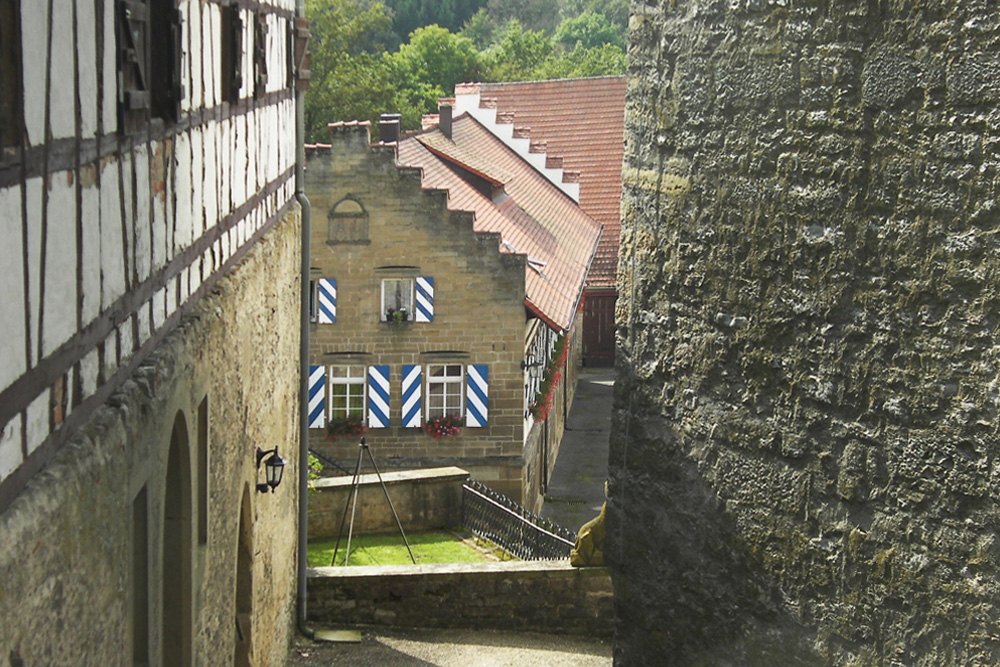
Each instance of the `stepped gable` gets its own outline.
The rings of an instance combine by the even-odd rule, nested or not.
[[[448,209],[473,212],[475,232],[500,234],[500,252],[526,255],[526,306],[554,330],[566,330],[572,325],[591,261],[601,236],[601,226],[589,216],[570,198],[523,158],[467,113],[453,119],[451,139],[438,129],[406,134],[398,144],[398,165],[422,169],[422,188],[448,191]]]
[[[621,169],[623,156],[624,104],[626,81],[624,76],[528,82],[459,84],[454,88],[459,110],[463,110],[461,99],[479,95],[479,108],[496,109],[496,123],[516,125],[515,135],[530,127],[530,140],[534,143],[544,142],[550,165],[553,157],[560,157],[563,183],[579,182],[579,205],[593,218],[604,225],[604,233],[588,279],[588,287],[614,288],[620,228]]]

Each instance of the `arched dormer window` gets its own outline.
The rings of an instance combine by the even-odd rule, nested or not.
[[[369,216],[362,203],[349,195],[336,203],[328,213],[328,244],[369,244]]]

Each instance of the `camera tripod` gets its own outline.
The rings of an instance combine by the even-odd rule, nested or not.
[[[416,562],[397,513],[393,505],[382,477],[374,458],[364,436],[360,439],[358,457],[352,481],[351,490],[349,494],[340,526],[333,556],[330,565],[334,567],[347,516],[350,507],[351,520],[349,525],[344,566],[349,565],[350,550],[356,511],[357,499],[360,483],[360,474],[363,458],[366,453],[377,476],[398,528],[413,564]]]

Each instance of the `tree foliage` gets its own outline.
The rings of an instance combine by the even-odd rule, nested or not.
[[[606,44],[613,44],[623,51],[625,47],[624,39],[617,27],[613,26],[605,15],[587,12],[574,17],[565,19],[558,27],[555,32],[555,41],[571,49],[578,45],[586,49],[594,48]]]
[[[311,78],[310,89],[305,97],[306,141],[326,141],[328,123],[338,120],[376,119],[380,109],[390,107],[395,93],[395,86],[384,63],[385,40],[390,37],[391,21],[382,3],[365,0],[307,0],[306,9],[310,22]]]
[[[341,120],[377,120],[380,113],[392,110],[401,113],[404,128],[419,128],[422,114],[436,111],[438,98],[451,96],[456,83],[468,81],[509,81],[621,74],[625,71],[624,37],[627,18],[627,0],[306,0],[306,11],[311,23],[311,85],[305,101],[307,141],[327,141],[327,124]]]

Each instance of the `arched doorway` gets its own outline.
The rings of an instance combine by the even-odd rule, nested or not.
[[[182,412],[178,412],[174,422],[169,449],[165,484],[162,553],[162,653],[164,666],[186,666],[192,664],[192,627],[191,566],[192,562],[191,541],[191,484],[189,443],[186,421]]]
[[[233,664],[237,667],[247,667],[251,666],[252,644],[253,562],[253,527],[250,490],[248,484],[244,489],[241,505],[237,557],[235,612],[236,616],[236,634]]]

